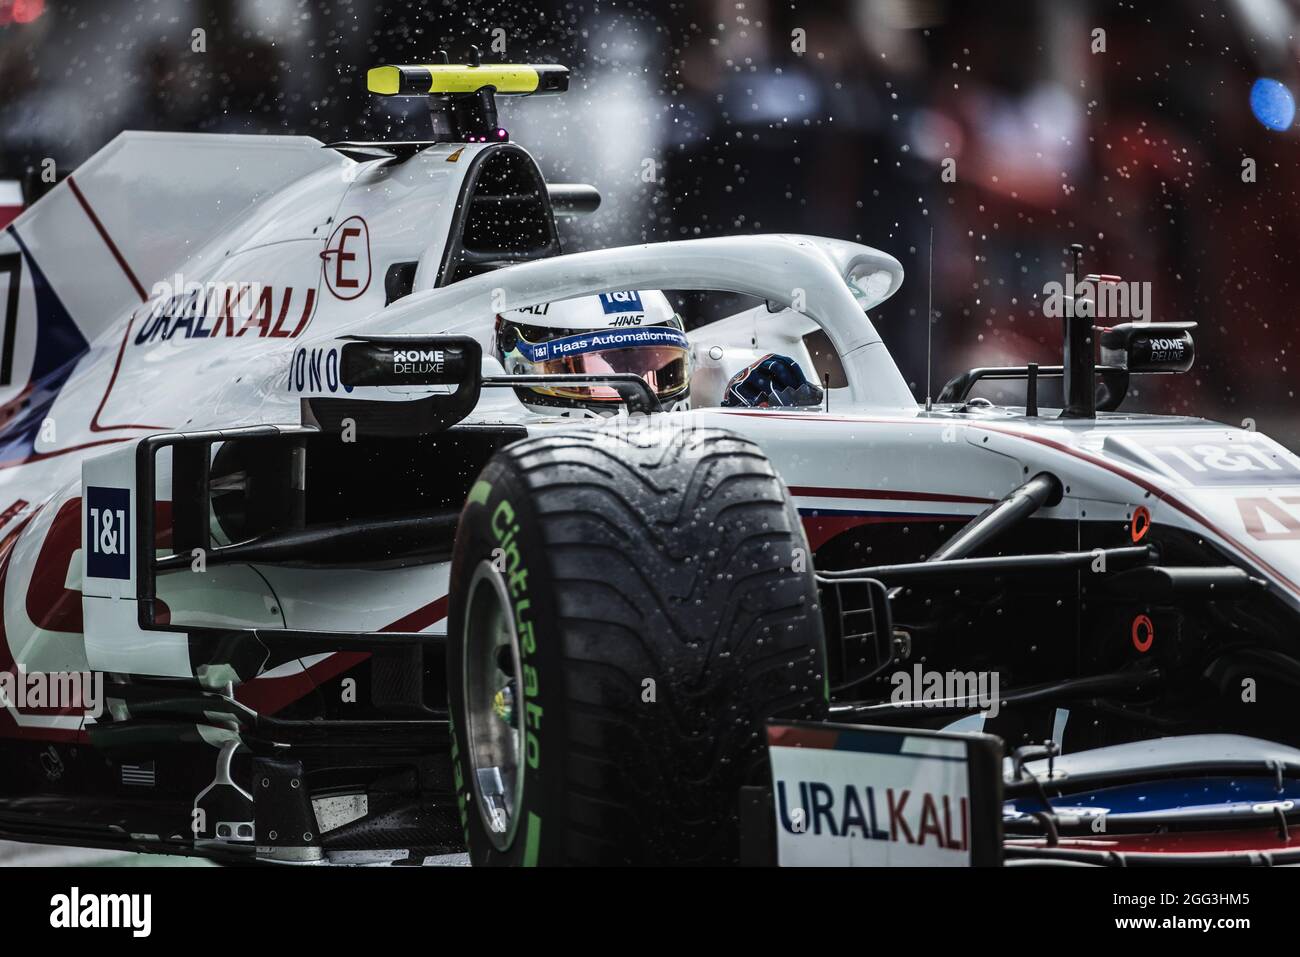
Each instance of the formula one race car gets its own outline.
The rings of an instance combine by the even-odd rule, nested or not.
[[[330,863],[850,862],[855,864],[1292,859],[1300,758],[1291,707],[1300,679],[1300,460],[1263,435],[1192,418],[1119,413],[1133,375],[1185,372],[1193,358],[1187,323],[1092,324],[1116,284],[1096,278],[1071,288],[1062,366],[971,370],[919,406],[867,314],[899,288],[903,269],[891,255],[850,242],[794,234],[705,239],[561,255],[556,216],[580,216],[600,203],[592,187],[552,184],[498,123],[495,97],[564,91],[564,67],[433,64],[372,69],[372,93],[429,98],[432,133],[423,141],[328,144],[304,137],[123,133],[0,233],[4,331],[0,359],[0,588],[0,834],[13,839],[195,854],[231,861]],[[752,307],[691,329],[661,290],[749,297]],[[983,381],[1025,379],[1024,408],[971,397]],[[1062,409],[1039,408],[1039,382],[1059,379]]]

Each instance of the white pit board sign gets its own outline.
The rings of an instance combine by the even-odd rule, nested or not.
[[[1001,858],[1001,741],[989,735],[944,733],[871,726],[805,722],[768,724],[768,746],[772,773],[777,855],[779,866],[973,866],[999,863]]]

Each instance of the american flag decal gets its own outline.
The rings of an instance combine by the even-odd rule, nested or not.
[[[120,765],[121,782],[125,785],[155,787],[155,762],[150,761],[140,764],[126,764]]]

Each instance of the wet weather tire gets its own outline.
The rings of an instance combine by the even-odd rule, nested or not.
[[[728,863],[738,860],[738,788],[766,780],[763,722],[770,717],[814,719],[826,716],[824,640],[807,542],[785,486],[756,444],[720,430],[662,430],[669,434],[603,428],[527,439],[500,450],[480,475],[462,514],[452,565],[448,676],[457,794],[474,864]]]

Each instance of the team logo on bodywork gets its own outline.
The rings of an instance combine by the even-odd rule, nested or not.
[[[331,293],[337,298],[343,300],[356,299],[366,292],[371,280],[371,265],[368,227],[364,219],[359,216],[351,216],[339,224],[331,235],[325,249],[320,254],[325,282]]]
[[[639,292],[634,290],[599,294],[599,298],[604,314],[611,314],[635,312],[643,312],[644,308]]]
[[[86,523],[85,527],[86,573],[88,577],[101,578],[127,579],[131,578],[130,515],[130,489],[86,486]]]
[[[178,336],[185,339],[234,338],[250,335],[261,338],[297,338],[307,328],[314,310],[316,290],[310,287],[296,296],[294,286],[276,287],[244,282],[180,283],[173,284],[156,283],[153,304],[134,337],[134,345],[170,340]]]

